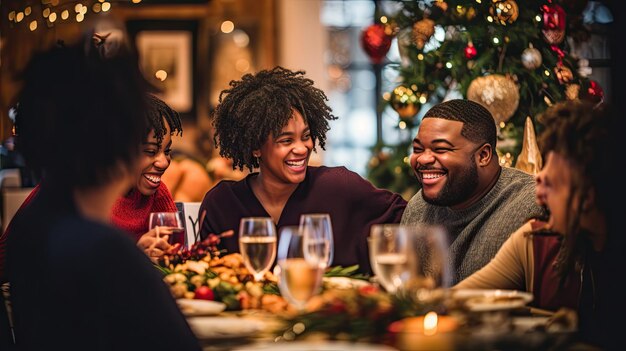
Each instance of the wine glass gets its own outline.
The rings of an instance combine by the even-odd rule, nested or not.
[[[410,280],[407,284],[407,289],[414,293],[417,299],[423,302],[430,302],[434,299],[439,298],[444,289],[451,285],[451,269],[448,257],[448,250],[449,244],[447,235],[445,230],[442,226],[425,224],[420,224],[407,226],[409,243],[408,247],[410,253],[408,257],[411,274]]]
[[[388,224],[378,224],[372,226],[369,240],[370,258],[372,262],[372,268],[384,288],[391,293],[396,293],[400,291],[410,292],[419,299],[425,300],[432,298],[431,294],[435,289],[449,287],[451,278],[449,264],[447,255],[448,245],[446,234],[442,227],[438,226],[422,224],[416,225]]]
[[[329,267],[333,259],[333,251],[334,251],[332,226],[331,222],[330,215],[326,213],[314,213],[310,214],[303,214],[300,218],[300,226],[304,239],[304,254],[312,260],[317,260],[320,264],[322,269]]]
[[[185,231],[184,224],[179,213],[180,212],[151,212],[149,218],[149,231],[157,226],[157,239],[162,234],[168,233],[169,237],[168,241],[170,244],[177,243],[185,243]],[[161,231],[160,229],[165,229],[165,231]]]
[[[261,281],[265,274],[273,264],[276,256],[276,249],[277,239],[275,226],[270,217],[245,217],[240,220],[239,237],[239,248],[243,258],[244,264],[254,277],[255,282]]]
[[[385,290],[393,295],[396,292],[411,279],[411,273],[409,265],[409,236],[407,227],[397,224],[374,224],[371,228],[368,242],[370,254],[371,265],[376,277]]]
[[[297,226],[286,226],[281,228],[279,244],[277,256],[277,263],[280,271],[279,278],[279,288],[282,295],[300,312],[304,310],[306,304],[311,297],[318,293],[320,288],[324,269],[319,260],[319,256],[306,256],[306,251],[305,240],[303,231]]]

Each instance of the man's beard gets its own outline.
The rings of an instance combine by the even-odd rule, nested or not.
[[[455,182],[455,179],[450,177],[448,172],[448,178],[444,186],[437,196],[433,198],[426,197],[425,193],[422,191],[422,196],[427,203],[438,206],[450,207],[463,202],[473,193],[478,185],[478,175],[477,166],[473,158],[471,160],[471,165],[461,173],[453,176],[459,180]]]

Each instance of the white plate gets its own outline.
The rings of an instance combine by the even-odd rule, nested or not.
[[[533,297],[531,293],[514,290],[486,289],[460,289],[456,290],[453,290],[452,295],[454,299],[461,301],[465,304],[470,311],[490,311],[512,309],[522,307],[531,301],[532,301]]]
[[[198,339],[202,340],[213,339],[221,339],[238,338],[252,336],[266,328],[266,323],[259,320],[233,317],[189,317],[187,320],[192,330]]]
[[[288,342],[266,342],[242,346],[242,347],[233,349],[232,351],[257,351],[261,350],[282,351],[304,350],[311,351],[393,351],[398,351],[394,348],[386,345],[359,343],[355,343],[344,341],[292,341]]]
[[[185,316],[200,316],[215,315],[220,313],[224,311],[226,307],[224,303],[213,301],[197,299],[177,299],[176,301],[179,307]]]

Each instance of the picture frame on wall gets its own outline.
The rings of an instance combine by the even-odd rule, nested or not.
[[[171,107],[181,113],[190,112],[193,108],[194,99],[193,94],[193,32],[186,30],[140,30],[135,37],[135,43],[139,57],[140,66],[147,80],[161,91],[157,95]]]

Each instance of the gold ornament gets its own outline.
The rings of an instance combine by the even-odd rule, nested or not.
[[[473,80],[468,87],[467,94],[468,99],[479,103],[489,110],[493,116],[496,123],[506,122],[516,111],[519,103],[519,88],[512,79],[499,74],[491,74],[491,75],[479,77]]]
[[[560,84],[565,84],[571,82],[573,79],[573,74],[570,68],[560,63],[554,68],[554,71],[558,80]]]
[[[580,85],[578,84],[568,84],[566,87],[565,92],[566,98],[569,100],[574,100],[578,99],[580,90]]]
[[[414,23],[413,28],[413,38],[416,46],[419,50],[423,49],[424,45],[428,41],[435,31],[434,27],[435,23],[434,21],[428,18],[425,18],[421,20]]]
[[[525,124],[522,149],[516,161],[515,168],[519,169],[532,175],[536,175],[542,168],[542,157],[537,142],[534,127],[531,118],[527,116]]]
[[[392,91],[390,103],[392,107],[398,114],[401,119],[410,119],[418,113],[422,103],[427,102],[426,93],[417,93],[410,88],[403,85],[399,85]]]
[[[502,25],[506,25],[515,22],[518,17],[519,13],[519,9],[517,3],[513,0],[505,0],[501,1],[494,1],[490,9],[490,14],[495,18],[496,22]]]
[[[542,62],[542,58],[541,54],[538,49],[534,48],[531,43],[529,46],[530,47],[525,49],[522,53],[521,60],[523,65],[526,69],[533,70],[541,66]]]

